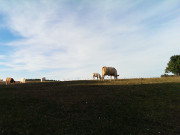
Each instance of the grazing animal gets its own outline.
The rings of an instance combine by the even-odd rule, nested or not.
[[[94,80],[96,76],[98,78],[96,79],[101,79],[101,75],[98,73],[92,73],[92,76]]]
[[[21,78],[20,83],[25,83],[26,82],[25,78]]]
[[[44,77],[43,77],[41,78],[41,82],[43,82],[47,79]]]
[[[106,75],[110,76],[110,79],[113,75],[115,80],[116,79],[118,79],[116,78],[120,75],[117,75],[117,70],[113,67],[108,67],[104,66],[103,68],[102,66],[102,81]]]
[[[6,85],[11,84],[9,83],[14,83],[15,85],[15,82],[13,78],[7,77],[6,80]]]

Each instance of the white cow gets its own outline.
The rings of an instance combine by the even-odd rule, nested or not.
[[[21,78],[20,83],[25,83],[26,81],[26,79],[25,78]]]
[[[98,73],[92,73],[92,76],[94,80],[96,76],[98,78],[96,79],[101,79],[101,75]]]
[[[44,77],[43,77],[41,78],[41,82],[43,82],[47,79]]]
[[[113,67],[108,67],[104,66],[103,68],[102,66],[102,81],[106,75],[110,76],[110,77],[114,76],[114,79],[118,79],[116,78],[120,75],[117,75],[117,70]]]

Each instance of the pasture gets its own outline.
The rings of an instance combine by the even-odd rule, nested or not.
[[[1,81],[0,88],[0,134],[5,135],[64,135],[129,135],[180,135],[180,77],[171,77],[169,78],[149,78],[129,79],[125,79],[99,81],[91,80],[55,82],[33,82],[31,81],[25,84],[18,84],[5,85]]]

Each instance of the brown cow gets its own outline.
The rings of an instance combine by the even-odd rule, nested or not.
[[[118,79],[116,78],[120,75],[117,75],[117,70],[113,67],[108,67],[104,66],[103,68],[102,66],[102,80],[103,80],[105,75],[107,75],[111,77],[112,76],[114,76],[114,79]]]
[[[7,77],[6,80],[6,85],[10,84],[11,83],[15,83],[14,79],[9,77]]]

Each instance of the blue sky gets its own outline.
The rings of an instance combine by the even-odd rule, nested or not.
[[[120,75],[120,78],[158,77],[163,74],[169,60],[171,56],[179,54],[180,46],[180,1],[176,0],[153,0],[149,1],[145,0],[85,0],[28,0],[24,1],[20,0],[0,0],[0,78],[13,77],[18,81],[21,77],[30,78],[40,78],[44,76],[48,79],[66,80],[81,79],[91,79],[91,73],[96,72],[101,73],[101,67],[106,66],[115,67]]]

